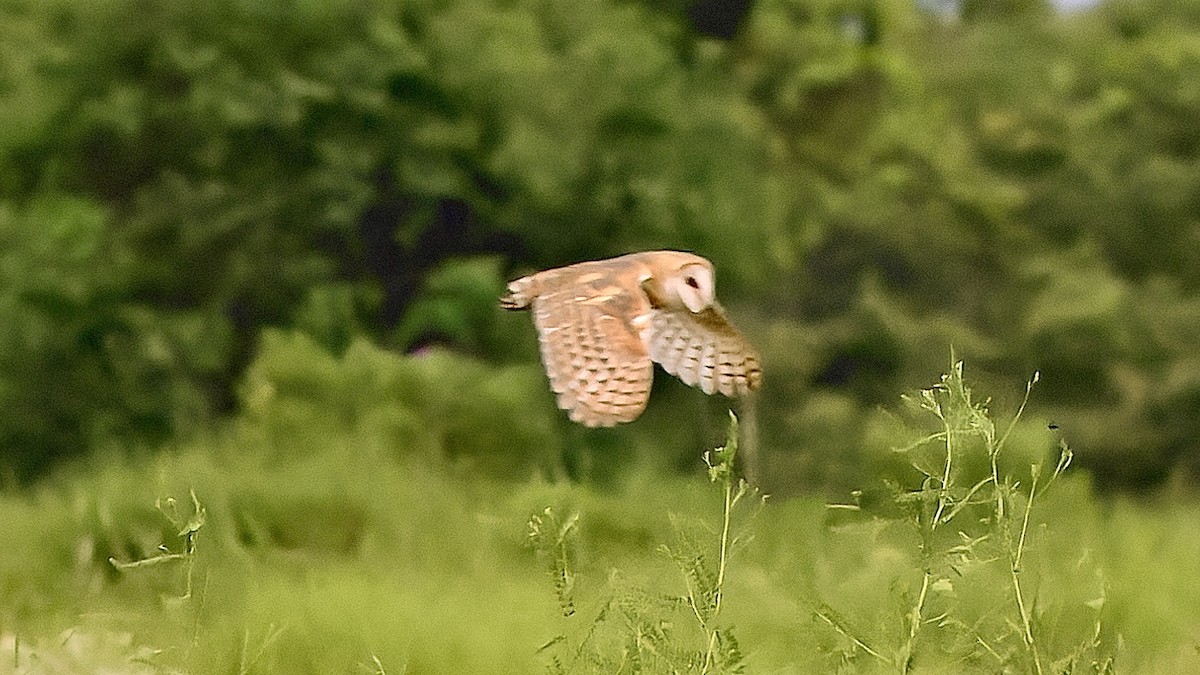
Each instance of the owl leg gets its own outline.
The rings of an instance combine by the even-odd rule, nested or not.
[[[532,279],[530,275],[513,281],[508,284],[506,293],[500,297],[499,301],[502,308],[509,310],[520,310],[528,308],[535,295],[531,293]]]

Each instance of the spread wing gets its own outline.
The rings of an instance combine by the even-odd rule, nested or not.
[[[650,357],[669,373],[676,376],[690,386],[697,386],[707,394],[718,392],[726,396],[741,396],[758,388],[761,382],[761,364],[757,352],[728,320],[719,306],[715,305],[699,313],[662,309],[652,310],[651,323]]]
[[[570,419],[590,427],[611,426],[636,419],[646,407],[652,382],[653,367],[642,332],[648,329],[651,307],[636,281],[622,279],[632,274],[617,275],[604,273],[597,268],[581,265],[552,271],[564,276],[532,300],[533,318],[538,332],[542,359],[559,407],[569,412]]]

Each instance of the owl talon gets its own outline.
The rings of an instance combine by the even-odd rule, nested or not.
[[[511,294],[506,294],[500,297],[499,302],[500,307],[507,310],[520,310],[525,308],[528,306],[521,303]]]
[[[499,302],[501,307],[507,310],[521,310],[527,308],[530,304],[532,299],[527,292],[530,282],[529,277],[525,277],[509,283],[506,290],[506,293],[499,298]]]

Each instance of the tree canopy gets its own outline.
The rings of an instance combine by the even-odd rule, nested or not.
[[[641,249],[691,249],[715,261],[722,296],[764,352],[767,382],[759,418],[775,481],[795,489],[835,482],[862,460],[882,402],[944,369],[949,347],[999,377],[1043,375],[1036,405],[1080,450],[1079,461],[1108,486],[1139,487],[1196,467],[1200,387],[1200,9],[1182,0],[1110,0],[1087,12],[1057,13],[1044,2],[891,3],[866,0],[761,0],[736,4],[745,14],[714,18],[711,3],[571,0],[358,0],[176,3],[121,0],[1,0],[0,10],[0,382],[0,445],[9,475],[25,478],[105,442],[157,443],[250,407],[257,377],[312,362],[315,379],[288,375],[272,386],[306,389],[377,344],[410,361],[447,349],[430,363],[378,365],[439,401],[445,387],[463,396],[452,412],[402,396],[411,415],[436,417],[438,429],[476,429],[449,452],[489,454],[515,438],[549,447],[653,447],[694,449],[694,434],[719,434],[725,418],[661,379],[645,425],[592,438],[547,420],[491,437],[481,431],[498,401],[546,405],[531,330],[515,317],[499,316],[493,302],[505,279],[526,271]]]

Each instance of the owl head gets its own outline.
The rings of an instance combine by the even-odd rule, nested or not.
[[[676,306],[681,305],[693,313],[698,313],[712,306],[715,299],[714,275],[712,266],[704,259],[687,254],[681,254],[678,267],[663,275],[660,281],[666,304]]]

